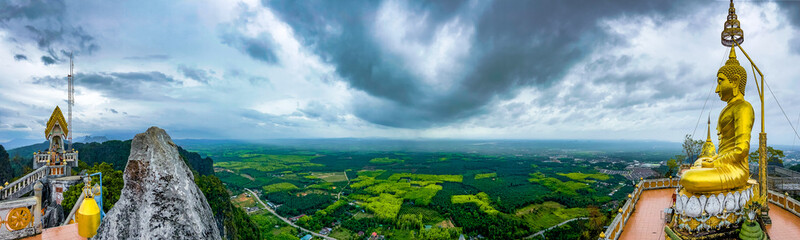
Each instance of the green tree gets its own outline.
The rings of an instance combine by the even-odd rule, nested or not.
[[[800,164],[796,164],[791,167],[788,169],[800,172]]]
[[[398,217],[397,223],[397,227],[400,229],[416,229],[422,227],[422,215],[418,214],[403,214]]]
[[[672,158],[667,161],[667,171],[664,177],[668,177],[673,175],[677,169],[678,165],[676,159]]]
[[[226,239],[261,239],[262,235],[260,229],[243,210],[233,205],[230,201],[230,196],[222,182],[215,175],[203,175],[197,174],[195,177],[195,183],[203,193],[213,212],[217,222],[221,222],[223,226],[219,226],[221,231],[225,231]]]
[[[417,239],[424,240],[440,240],[457,239],[460,233],[458,229],[452,228],[447,229],[438,227],[433,227],[430,229],[420,229]]]
[[[585,229],[582,233],[581,239],[591,240],[596,239],[603,230],[603,228],[607,219],[605,215],[600,212],[598,208],[590,205],[587,209],[589,213],[589,219],[585,225]]]
[[[0,145],[0,184],[7,182],[13,178],[13,169],[9,160],[9,155],[6,151],[2,145]]]
[[[695,140],[691,138],[691,135],[687,134],[682,145],[686,158],[681,159],[677,159],[679,164],[681,165],[685,164],[683,160],[690,160],[689,164],[696,159],[700,152],[705,141],[699,140]]]
[[[784,152],[782,150],[774,149],[773,147],[769,146],[768,146],[766,150],[766,154],[767,162],[768,165],[774,165],[783,167],[783,162],[782,158],[786,157],[785,156]],[[760,156],[758,149],[754,150],[749,156],[750,162],[753,162],[758,163],[759,159],[759,154]]]
[[[102,162],[100,164],[96,163],[91,167],[87,169],[83,169],[79,167],[79,170],[87,170],[87,174],[102,172],[102,180],[103,210],[107,213],[119,199],[123,186],[124,188],[123,172],[119,170],[114,169],[113,164]],[[78,199],[82,191],[84,184],[80,183],[70,187],[64,194],[64,198],[61,205],[64,207],[65,211],[70,211]],[[92,176],[92,185],[100,181],[99,176]],[[79,166],[86,166],[86,164],[79,161]]]

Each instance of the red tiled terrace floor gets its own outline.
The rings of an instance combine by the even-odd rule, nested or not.
[[[625,225],[622,233],[619,239],[624,240],[661,239],[665,239],[663,213],[664,209],[671,206],[672,200],[672,195],[675,191],[674,187],[665,189],[649,190],[643,191],[635,208],[629,219]]]
[[[81,237],[78,232],[77,224],[70,224],[64,226],[49,228],[43,230],[42,234],[25,238],[22,240],[85,240],[86,238]]]
[[[671,205],[671,197],[674,192],[674,188],[667,188],[669,189],[647,190],[642,193],[635,209],[625,226],[619,240],[643,239],[665,239],[664,229],[663,210]],[[799,239],[800,233],[800,218],[788,211],[774,204],[770,204],[770,210],[769,214],[772,221],[772,225],[765,227],[770,238],[776,240],[788,240]]]
[[[799,217],[784,209],[774,204],[770,204],[769,215],[772,221],[772,224],[766,227],[770,239],[777,240],[781,240],[800,239],[800,217]]]

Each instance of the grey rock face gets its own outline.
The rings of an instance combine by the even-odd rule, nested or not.
[[[50,202],[47,206],[42,220],[43,222],[43,227],[46,228],[56,227],[61,225],[65,219],[65,214],[62,206],[58,204]]]
[[[137,134],[131,143],[131,152],[124,173],[124,185],[120,198],[102,222],[94,239],[221,239],[210,207],[200,189],[195,185],[191,171],[180,158],[177,147],[163,129],[151,127],[144,133]]]

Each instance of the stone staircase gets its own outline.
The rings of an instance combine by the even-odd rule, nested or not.
[[[3,187],[0,191],[0,200],[10,200],[17,199],[33,191],[34,184],[45,178],[52,177],[57,177],[68,176],[71,171],[70,167],[66,165],[60,165],[58,166],[43,166],[19,179]]]

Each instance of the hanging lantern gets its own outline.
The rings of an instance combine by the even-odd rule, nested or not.
[[[98,229],[100,224],[100,209],[98,205],[93,196],[89,179],[84,187],[84,198],[76,215],[78,227],[78,231],[79,235],[86,238],[90,238],[96,235]]]
[[[733,2],[733,0],[731,0],[730,4],[729,13],[726,21],[724,24],[724,28],[721,34],[721,44],[727,47],[731,47],[734,45],[734,41],[739,45],[743,43],[744,39],[744,35],[743,31],[740,27],[740,23],[736,14]]]

